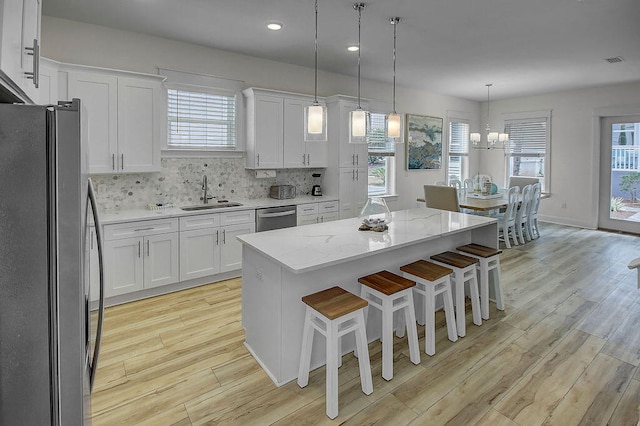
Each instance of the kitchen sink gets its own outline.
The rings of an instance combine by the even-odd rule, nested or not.
[[[241,203],[233,202],[222,202],[224,203],[207,204],[191,206],[184,206],[180,207],[181,210],[186,211],[193,211],[206,210],[224,208],[243,206]]]

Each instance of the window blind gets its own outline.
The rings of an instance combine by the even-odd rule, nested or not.
[[[531,157],[544,157],[546,152],[547,142],[547,118],[535,118],[537,119],[519,120],[511,120],[505,121],[505,130],[509,135],[509,153],[513,155]]]
[[[392,138],[386,138],[385,122],[386,114],[376,113],[370,113],[369,129],[368,148],[369,155],[382,156],[394,156],[395,152],[395,144]]]
[[[216,95],[205,93],[173,89],[168,89],[168,147],[187,149],[192,148],[233,148],[236,144],[236,105],[235,96]]]
[[[449,123],[449,136],[450,134],[449,143],[449,154],[468,154],[469,144],[469,124],[464,122],[455,122],[453,121]]]

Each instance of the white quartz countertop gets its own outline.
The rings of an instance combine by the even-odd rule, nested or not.
[[[137,209],[115,210],[111,210],[104,212],[100,212],[100,220],[102,225],[117,223],[163,218],[164,218],[227,212],[261,208],[303,204],[330,201],[337,201],[338,197],[324,196],[300,196],[293,199],[285,199],[281,200],[269,198],[253,199],[229,199],[229,202],[234,202],[241,203],[241,206],[192,211],[187,211],[181,210],[179,206],[161,210]]]
[[[414,209],[392,212],[393,218],[388,230],[380,233],[371,231],[359,231],[360,219],[355,218],[244,235],[237,237],[243,244],[248,245],[274,260],[294,273],[301,273],[368,256],[374,253],[390,250],[438,238],[446,235],[481,227],[496,222],[496,219],[421,207]]]

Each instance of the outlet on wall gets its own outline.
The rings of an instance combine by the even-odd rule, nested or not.
[[[567,204],[566,201],[562,203],[561,208],[565,209],[567,208]]]

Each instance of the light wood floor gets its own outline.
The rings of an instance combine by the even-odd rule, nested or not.
[[[241,280],[231,280],[110,308],[106,310],[104,340],[93,398],[93,421],[95,425],[134,424],[163,425],[233,424],[284,425],[317,424],[470,425],[561,425],[586,424],[636,425],[640,398],[640,297],[634,272],[625,268],[628,261],[640,255],[640,241],[638,237],[541,224],[542,239],[505,251],[501,258],[503,284],[508,305],[502,313],[491,303],[491,319],[476,327],[467,316],[467,336],[454,343],[447,340],[442,312],[437,316],[436,353],[432,358],[424,354],[423,327],[419,327],[421,354],[420,366],[409,362],[405,339],[396,339],[394,377],[389,383],[381,378],[381,343],[370,343],[374,391],[369,397],[361,393],[357,362],[351,354],[344,356],[340,376],[339,415],[333,422],[325,416],[324,367],[312,372],[309,385],[301,390],[295,382],[277,389],[245,349],[240,307]]]

